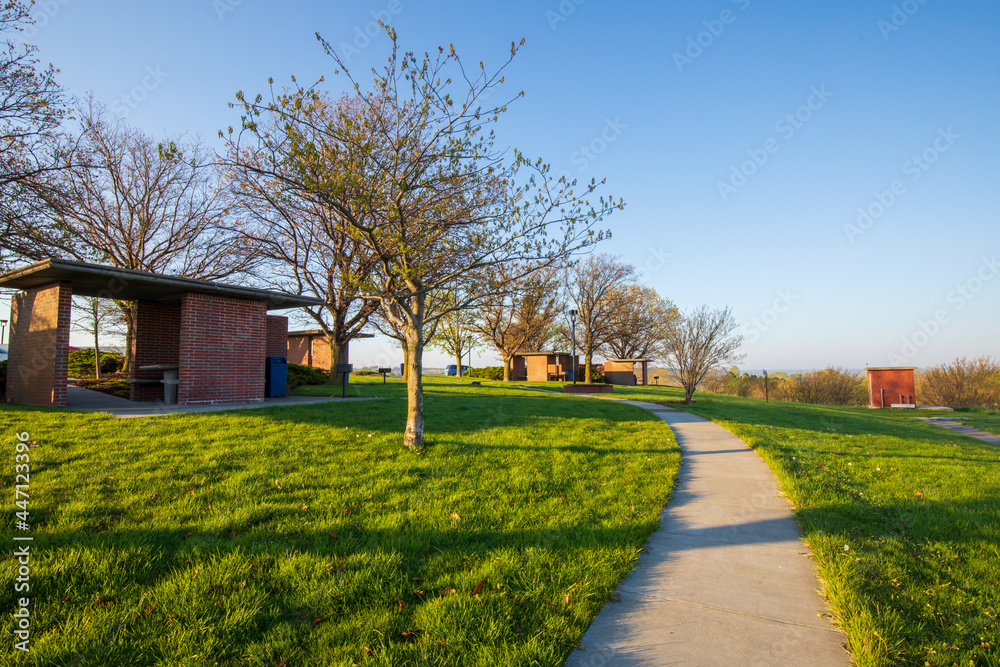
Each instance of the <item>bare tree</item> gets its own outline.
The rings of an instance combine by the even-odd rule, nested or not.
[[[41,258],[47,240],[59,232],[40,213],[34,190],[26,186],[28,182],[60,167],[59,128],[67,113],[64,94],[54,78],[57,72],[51,64],[40,70],[36,46],[16,43],[15,36],[33,23],[29,15],[30,2],[6,0],[0,4],[0,90],[0,270],[12,257]]]
[[[233,221],[235,230],[247,238],[256,257],[262,261],[254,272],[258,279],[276,289],[301,294],[310,293],[324,300],[323,306],[303,308],[324,333],[331,352],[330,382],[339,381],[335,364],[348,362],[346,355],[349,343],[358,336],[380,304],[380,300],[362,296],[363,286],[377,267],[378,259],[367,245],[353,235],[349,226],[337,210],[315,199],[301,197],[299,189],[291,187],[259,168],[260,156],[245,148],[239,155],[232,146],[225,177],[234,197],[234,206],[241,216]],[[316,104],[328,106],[329,102],[321,97]],[[276,133],[281,129],[273,127],[269,131]]]
[[[185,143],[179,138],[161,143],[109,116],[106,109],[92,101],[81,108],[82,128],[77,147],[85,164],[70,164],[38,185],[37,194],[63,233],[59,239],[50,239],[47,253],[84,261],[97,261],[119,267],[205,279],[216,279],[234,275],[248,268],[250,260],[243,241],[224,224],[229,211],[222,191],[214,178],[211,155],[197,143]],[[129,325],[127,349],[130,353],[135,314],[133,304],[125,304]]]
[[[702,305],[683,316],[666,341],[666,350],[677,377],[685,391],[685,400],[690,402],[697,387],[710,371],[728,363],[737,363],[744,358],[738,352],[744,337],[734,333],[738,325],[729,307],[711,311],[707,305]]]
[[[680,318],[680,312],[670,300],[662,297],[652,287],[636,284],[613,286],[606,298],[612,307],[608,316],[608,328],[602,351],[607,357],[622,359],[648,358],[661,359],[665,357],[664,343]]]
[[[439,48],[435,56],[400,53],[394,30],[386,29],[393,45],[385,70],[373,71],[373,86],[367,91],[353,78],[341,57],[320,38],[338,73],[348,77],[354,92],[334,108],[324,104],[318,91],[295,84],[291,92],[272,96],[269,102],[237,95],[244,114],[239,133],[229,135],[231,154],[244,155],[243,136],[259,160],[245,166],[276,179],[336,211],[355,237],[378,259],[378,269],[366,282],[367,296],[381,300],[381,314],[403,337],[406,344],[408,408],[404,445],[415,448],[423,445],[422,360],[427,330],[450,311],[471,305],[487,294],[471,276],[495,265],[553,266],[603,238],[595,224],[624,203],[603,200],[593,206],[586,199],[601,185],[594,181],[577,191],[574,183],[550,177],[549,167],[514,150],[512,155],[495,147],[492,129],[511,100],[484,105],[484,101],[503,81],[503,72],[519,47],[513,44],[506,64],[489,73],[483,65],[470,76],[453,48]],[[428,296],[443,289],[464,293],[467,302],[429,312]],[[280,135],[267,132],[269,118],[279,119]],[[520,281],[527,274],[511,274],[510,281]]]
[[[577,344],[585,358],[585,369],[583,377],[590,381],[594,355],[602,346],[606,345],[614,328],[615,310],[620,305],[610,298],[614,290],[630,284],[634,280],[635,270],[633,266],[619,262],[616,257],[605,254],[589,256],[567,270],[566,277],[566,290],[568,298],[577,311]]]
[[[120,319],[121,313],[114,302],[93,297],[74,297],[74,313],[72,319],[72,329],[78,332],[93,336],[95,355],[95,377],[101,379],[101,365],[100,360],[101,350],[100,339],[102,335],[114,334],[116,325]]]
[[[559,298],[559,275],[556,267],[549,267],[529,273],[526,268],[502,265],[494,267],[488,272],[487,282],[493,286],[492,291],[477,304],[478,315],[473,325],[483,343],[495,348],[503,359],[504,381],[511,381],[511,364],[513,356],[519,352],[538,351],[551,336],[551,330],[562,307]],[[518,281],[511,280],[510,275],[527,274]]]

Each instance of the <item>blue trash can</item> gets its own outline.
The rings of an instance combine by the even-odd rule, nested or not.
[[[285,357],[266,357],[265,380],[265,397],[269,398],[286,396],[287,390],[287,361]]]

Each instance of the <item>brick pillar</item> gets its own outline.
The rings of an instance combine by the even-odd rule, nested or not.
[[[141,300],[136,303],[137,313],[136,327],[132,341],[133,362],[131,370],[131,379],[159,380],[163,378],[163,371],[155,370],[139,370],[140,366],[159,364],[179,365],[181,308],[180,304],[171,304]],[[164,395],[163,384],[148,385],[132,384],[129,398],[134,401],[163,401]]]
[[[267,334],[266,351],[265,356],[270,357],[279,356],[288,358],[289,354],[288,329],[288,318],[283,316],[279,316],[267,315]]]
[[[9,401],[16,404],[62,407],[66,407],[68,353],[72,299],[72,284],[63,282],[21,292],[14,296],[11,303],[11,317],[6,395]]]
[[[183,294],[181,306],[178,404],[258,401],[264,398],[265,353],[267,348],[267,323],[266,304],[262,302],[192,293]]]

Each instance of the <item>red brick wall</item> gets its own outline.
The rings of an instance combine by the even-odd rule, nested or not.
[[[266,352],[265,356],[270,357],[278,356],[283,357],[288,357],[288,318],[283,316],[279,316],[267,315],[267,331]]]
[[[70,283],[60,283],[18,293],[11,300],[11,318],[6,395],[9,401],[17,404],[66,407],[68,350],[72,301],[72,291]]]
[[[133,363],[130,377],[137,379],[162,379],[164,371],[150,370],[142,371],[137,369],[141,366],[159,364],[179,364],[181,308],[179,304],[170,304],[148,301],[140,301],[136,303],[137,310],[137,320],[135,336],[133,343]],[[132,385],[129,398],[134,401],[162,401],[164,396],[163,385],[144,386]]]
[[[884,389],[885,408],[889,408],[892,404],[905,403],[915,403],[915,386],[914,371],[910,369],[893,369],[889,370],[872,370],[868,371],[870,402],[870,407],[877,408],[882,408],[882,395],[880,390]]]
[[[310,346],[311,337],[305,336],[290,336],[288,339],[287,359],[289,363],[293,363],[305,365],[311,365]]]
[[[267,347],[267,323],[266,304],[261,302],[190,293],[182,296],[178,403],[199,403],[253,401],[264,399],[265,354]]]

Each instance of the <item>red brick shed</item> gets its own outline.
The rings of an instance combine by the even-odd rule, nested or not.
[[[648,359],[608,359],[603,366],[603,373],[609,384],[632,386],[646,386],[648,382]],[[636,374],[635,367],[636,363],[640,364],[639,375]]]
[[[574,360],[572,355],[562,352],[530,352],[517,354],[512,357],[511,379],[517,381],[565,381],[570,378],[574,365]]]
[[[326,370],[330,370],[332,366],[331,349],[325,332],[319,329],[313,330],[301,330],[288,333],[288,362],[312,366]],[[336,363],[349,363],[349,345],[345,345],[341,351],[340,358]],[[373,334],[362,333],[355,335],[355,339],[374,338]]]
[[[265,398],[265,357],[287,355],[287,317],[268,315],[268,311],[322,304],[314,298],[126,269],[50,258],[0,276],[0,286],[21,289],[12,299],[6,398],[12,403],[62,407],[66,406],[68,349],[72,295],[137,301],[137,318],[133,341],[132,400],[153,401],[163,398],[163,366],[178,371],[177,400],[179,404],[254,401]],[[160,368],[142,370],[143,365]]]
[[[914,367],[867,367],[869,396],[869,407],[874,408],[916,408]]]

